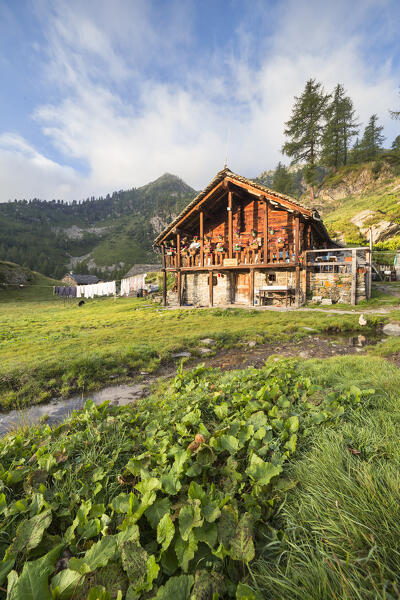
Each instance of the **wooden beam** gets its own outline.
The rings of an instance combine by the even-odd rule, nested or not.
[[[200,266],[204,266],[204,215],[203,211],[200,211]]]
[[[165,307],[167,303],[166,299],[167,289],[167,278],[166,267],[165,248],[163,244],[162,246],[162,250],[163,270],[163,306]]]
[[[241,182],[227,176],[226,180],[228,183],[230,182],[237,186],[250,191],[254,194],[258,196],[264,196],[269,199],[280,204],[282,206],[293,209],[293,210],[302,212],[305,215],[312,217],[312,210],[302,207],[295,203],[288,200],[282,198],[272,193],[270,194],[251,185],[243,182]]]
[[[353,248],[352,252],[352,256],[351,283],[351,304],[354,305],[356,304],[357,280],[357,250]]]
[[[176,265],[178,269],[181,267],[181,240],[180,233],[177,233],[177,244],[176,251],[177,261]]]
[[[230,190],[228,193],[228,254],[229,258],[232,258],[233,248],[233,214],[232,207],[232,193]]]
[[[207,194],[191,209],[185,214],[182,217],[174,226],[169,229],[161,239],[156,243],[160,244],[164,240],[165,240],[172,230],[178,228],[179,224],[185,220],[191,215],[199,210],[200,206],[202,206],[207,199],[218,189],[224,186],[223,185],[224,180],[223,180],[218,184]]]
[[[254,268],[250,269],[250,305],[253,306],[254,304]]]
[[[165,307],[167,304],[167,273],[164,267],[163,272],[163,306]]]
[[[299,261],[300,247],[300,237],[299,232],[300,226],[299,219],[299,215],[295,215],[295,238],[294,242],[295,242],[294,247],[296,262],[298,263]]]
[[[300,305],[300,266],[298,265],[296,266],[295,275],[295,302],[297,307],[301,306]]]
[[[181,270],[178,270],[177,273],[177,278],[178,296],[178,302],[179,306],[182,306],[182,275]]]
[[[209,273],[209,303],[212,308],[213,305],[213,271],[210,270]]]
[[[268,217],[268,202],[266,198],[264,200],[264,261],[262,262],[267,263],[268,261],[268,245],[269,241],[268,238],[269,234]]]

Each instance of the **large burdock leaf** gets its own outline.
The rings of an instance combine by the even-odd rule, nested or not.
[[[189,562],[193,559],[195,553],[198,547],[198,543],[193,532],[191,532],[188,537],[188,541],[184,541],[179,535],[175,543],[175,551],[178,561],[179,566],[181,566],[184,572],[188,571]]]
[[[67,568],[61,571],[52,578],[50,584],[52,593],[52,597],[58,600],[69,600],[73,594],[83,582],[85,576],[78,572]]]
[[[20,552],[24,551],[28,552],[38,546],[42,539],[44,532],[50,524],[52,519],[51,509],[49,509],[31,518],[31,519],[22,521],[18,527],[12,545],[8,548],[7,555],[8,558],[15,556]]]
[[[194,585],[191,593],[190,600],[211,600],[215,597],[219,598],[219,594],[222,592],[223,582],[223,576],[215,572],[210,572],[203,569],[196,572]]]
[[[189,535],[193,528],[201,527],[203,523],[203,519],[201,516],[200,502],[197,498],[193,500],[190,500],[190,503],[183,506],[179,513],[179,526],[181,535],[183,540],[187,542]]]
[[[157,529],[158,524],[164,515],[170,512],[171,503],[167,497],[156,500],[146,511],[145,516],[153,529]]]
[[[181,575],[179,576],[171,577],[164,586],[163,586],[158,590],[157,594],[154,598],[154,600],[189,600],[190,596],[190,592],[193,585],[194,579],[192,575]]]
[[[156,563],[154,555],[148,556],[147,552],[136,542],[127,542],[123,545],[121,555],[123,568],[127,573],[130,583],[126,596],[126,600],[133,600],[140,597],[141,593],[150,591],[152,589],[154,580],[157,576],[159,571],[159,565]]]
[[[279,475],[282,471],[282,466],[276,466],[271,463],[265,461],[259,457],[254,453],[251,458],[249,467],[247,468],[246,472],[254,482],[260,485],[268,485],[273,477]]]
[[[290,433],[294,433],[298,431],[299,425],[299,420],[298,416],[292,416],[287,419],[285,423],[285,427]]]
[[[231,435],[222,435],[219,439],[219,444],[222,449],[227,451],[231,454],[235,454],[238,449],[239,445],[239,443],[238,439]]]
[[[107,562],[112,559],[117,549],[117,536],[104,536],[88,550],[83,558],[71,558],[68,564],[70,569],[83,573],[91,572],[100,567],[106,566]]]
[[[136,542],[127,542],[123,545],[121,555],[123,568],[127,574],[130,581],[135,584],[139,584],[144,579],[146,572],[146,564],[148,556],[146,551]]]
[[[25,562],[21,575],[16,580],[15,575],[17,574],[13,570],[9,575],[9,582],[7,600],[51,600],[51,596],[48,583],[48,577],[53,572],[56,560],[63,546],[60,544],[44,556],[34,561]]]
[[[235,534],[231,541],[231,557],[235,560],[243,561],[247,563],[254,559],[255,553],[253,538],[253,525],[251,517],[249,513],[245,513],[241,518],[237,526]]]
[[[235,534],[237,522],[237,515],[234,507],[230,505],[225,505],[221,512],[221,516],[218,521],[218,537],[219,541],[224,547],[227,551],[229,549],[231,541]]]
[[[162,518],[159,523],[157,527],[157,542],[162,545],[162,552],[165,552],[168,548],[174,536],[175,532],[175,528],[170,516],[167,512]]]

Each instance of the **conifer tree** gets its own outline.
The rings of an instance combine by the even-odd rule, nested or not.
[[[370,161],[376,159],[381,152],[382,148],[382,144],[385,138],[382,133],[384,127],[377,124],[378,118],[376,114],[372,114],[368,123],[368,124],[365,128],[362,140],[360,145],[362,161]]]
[[[282,152],[292,159],[292,165],[301,162],[307,163],[303,173],[306,180],[312,187],[315,183],[316,179],[316,166],[319,156],[323,131],[323,118],[329,96],[325,94],[321,84],[314,79],[309,79],[306,83],[303,93],[299,97],[295,97],[295,101],[291,117],[285,124],[284,134],[289,140],[283,145]]]
[[[395,151],[400,152],[400,135],[398,135],[395,139],[392,144],[392,149]]]
[[[345,88],[339,83],[333,93],[332,99],[325,111],[326,127],[325,125],[322,141],[322,146],[321,161],[324,166],[332,166],[336,169],[340,166],[347,164],[350,141],[359,131],[359,126],[355,118],[355,112],[351,98],[345,95]]]
[[[293,182],[292,177],[288,169],[283,163],[279,162],[275,170],[272,180],[272,188],[276,191],[288,195],[292,194]]]

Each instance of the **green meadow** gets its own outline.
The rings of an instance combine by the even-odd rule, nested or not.
[[[259,342],[278,341],[309,335],[308,327],[318,333],[365,330],[358,325],[358,315],[305,312],[276,312],[236,309],[169,310],[144,299],[118,298],[88,300],[81,308],[77,302],[52,297],[46,287],[38,301],[24,296],[33,292],[29,288],[0,296],[0,406],[5,409],[43,402],[60,395],[65,397],[75,392],[86,392],[113,383],[126,381],[139,376],[141,371],[152,372],[171,361],[173,354],[186,349],[198,354],[202,338],[211,337],[216,341],[214,351],[251,340]],[[383,321],[384,317],[368,316],[368,328],[373,328]]]

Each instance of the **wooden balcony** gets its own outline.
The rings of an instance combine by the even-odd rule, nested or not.
[[[179,267],[184,270],[194,270],[218,268],[232,268],[239,267],[243,268],[247,267],[260,265],[265,266],[296,264],[296,258],[294,248],[284,248],[277,245],[269,247],[267,253],[264,252],[264,248],[254,249],[245,248],[239,251],[233,251],[231,258],[226,250],[222,252],[214,251],[209,253],[181,254],[179,258],[176,253],[172,255],[165,254],[165,265],[166,269],[176,270]]]

